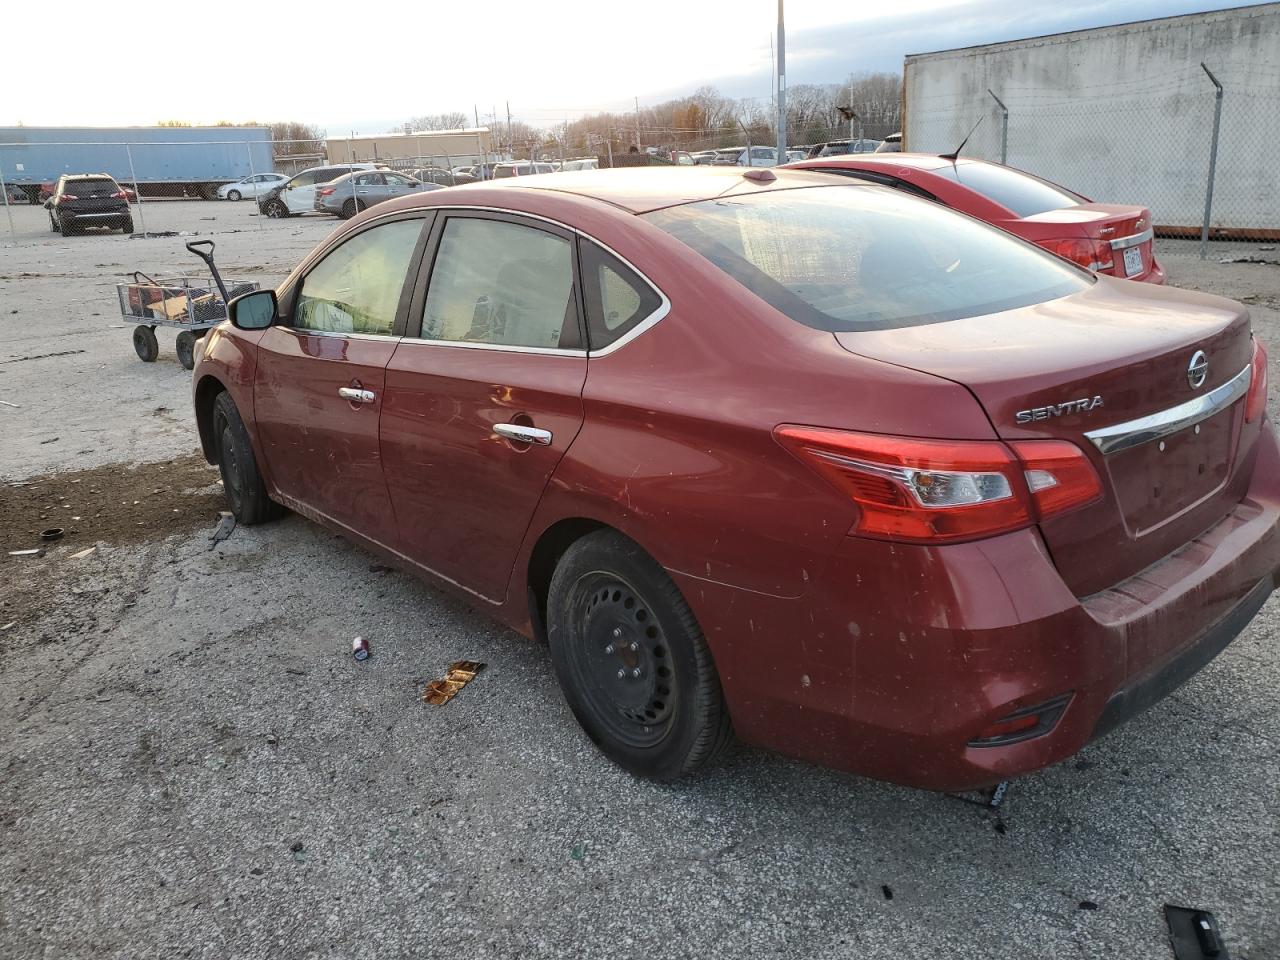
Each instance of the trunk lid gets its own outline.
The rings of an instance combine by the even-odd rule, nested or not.
[[[1136,573],[1216,523],[1242,498],[1249,477],[1235,467],[1242,460],[1243,399],[1238,399],[1221,412],[1167,436],[1104,453],[1085,433],[1169,411],[1227,384],[1249,365],[1252,349],[1248,314],[1238,305],[1217,297],[1102,279],[1081,294],[992,315],[892,330],[835,334],[849,351],[943,377],[966,386],[982,404],[998,435],[1005,439],[1065,439],[1085,450],[1103,482],[1103,500],[1041,524],[1041,532],[1065,581],[1080,597],[1110,586]],[[1204,353],[1209,372],[1200,386],[1192,387],[1187,371],[1197,350]]]
[[[1053,210],[1023,218],[1016,223],[1015,232],[1041,245],[1048,246],[1050,241],[1079,237],[1099,241],[1106,245],[1107,253],[1097,269],[1119,278],[1143,280],[1155,266],[1152,221],[1149,210],[1141,206],[1089,202]]]

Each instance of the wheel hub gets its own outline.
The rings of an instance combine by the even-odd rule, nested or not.
[[[595,584],[586,602],[584,638],[586,672],[602,697],[622,718],[647,728],[662,724],[669,718],[672,708],[672,676],[669,653],[660,629],[640,597],[625,584],[611,578]]]

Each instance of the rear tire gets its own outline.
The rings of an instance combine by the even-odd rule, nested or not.
[[[187,370],[192,370],[195,362],[194,358],[195,346],[197,338],[193,332],[186,330],[182,330],[177,335],[175,346],[178,359],[182,367]]]
[[[267,521],[279,515],[279,507],[270,500],[256,462],[248,432],[229,393],[224,391],[217,396],[213,408],[213,436],[217,451],[219,469],[229,506],[238,523],[250,525]]]
[[[75,231],[74,223],[70,220],[60,218],[59,223],[59,229],[62,236],[67,237],[71,236]]]
[[[134,231],[134,225],[131,218],[123,221],[120,228],[125,235],[131,235]]]
[[[616,531],[602,529],[571,544],[554,571],[547,601],[547,629],[552,661],[565,698],[587,735],[611,760],[635,774],[659,780],[673,780],[696,771],[714,759],[730,741],[732,731],[715,666],[701,630],[684,598],[661,566],[632,541]]]
[[[159,350],[156,336],[153,327],[140,325],[133,330],[133,344],[138,357],[144,362],[150,363],[157,359]]]
[[[239,201],[242,199],[242,195],[239,191],[235,190],[230,190],[227,195],[227,199],[230,201]]]

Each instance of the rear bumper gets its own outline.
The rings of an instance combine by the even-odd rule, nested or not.
[[[1033,528],[974,543],[921,548],[848,537],[802,599],[773,598],[674,573],[708,636],[736,730],[743,740],[833,767],[922,788],[954,790],[987,786],[1061,761],[1176,688],[1221,651],[1245,627],[1275,586],[1280,564],[1280,454],[1273,431],[1266,429],[1249,492],[1233,512],[1192,542],[1124,583],[1085,599],[1074,597],[1061,579],[1038,533]],[[980,731],[1015,711],[1066,696],[1070,702],[1046,733],[997,746],[972,746]]]
[[[1141,281],[1154,284],[1161,285],[1165,284],[1166,280],[1166,274],[1164,268],[1153,258],[1151,267],[1145,276],[1141,277]]]

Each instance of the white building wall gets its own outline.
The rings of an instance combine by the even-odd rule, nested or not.
[[[1202,60],[1224,86],[1224,92],[1212,225],[1237,231],[1280,231],[1280,2],[906,57],[904,80],[906,149],[933,153],[953,150],[981,118],[982,122],[963,154],[1001,160],[1001,113],[988,89],[1008,107],[1007,163],[1070,187],[1097,201],[1141,203],[1151,207],[1156,224],[1197,228],[1202,221],[1216,89],[1200,66]]]

